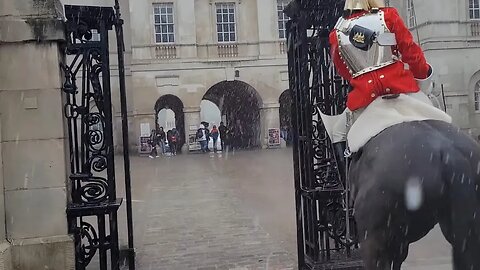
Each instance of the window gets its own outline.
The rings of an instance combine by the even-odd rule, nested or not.
[[[288,5],[291,0],[277,0],[277,6],[278,24],[279,38],[281,39],[285,39],[286,37],[286,24],[289,19],[290,18],[286,15],[285,15],[283,11],[287,5]]]
[[[480,19],[480,0],[469,0],[469,18],[472,19]]]
[[[175,41],[174,27],[173,8],[173,3],[160,3],[158,4],[154,4],[154,16],[155,38],[155,43],[174,43]]]
[[[480,81],[475,84],[474,95],[474,105],[475,111],[480,112]]]
[[[409,28],[416,26],[415,23],[415,13],[413,0],[407,0],[407,19],[408,27],[411,27]]]
[[[218,42],[236,42],[236,34],[235,11],[235,3],[216,3],[216,12],[217,32],[217,36]]]

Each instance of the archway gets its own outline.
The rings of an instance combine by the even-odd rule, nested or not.
[[[175,127],[180,134],[180,140],[178,144],[180,150],[185,142],[185,120],[183,111],[184,107],[183,102],[176,96],[168,94],[160,97],[157,101],[154,108],[155,110],[155,117],[156,129],[160,128],[159,121],[169,124],[169,111],[172,111],[174,114],[174,119]],[[169,127],[164,127],[167,132]]]
[[[260,116],[260,110],[262,103],[261,98],[256,90],[248,84],[240,81],[223,81],[211,87],[204,96],[202,100],[207,100],[217,105],[221,113],[223,121],[230,131],[227,140],[227,144],[236,148],[251,148],[261,146],[260,133],[261,135]]]
[[[287,145],[290,145],[291,139],[292,124],[291,123],[291,113],[293,100],[291,95],[290,90],[286,90],[280,95],[279,100],[280,107],[279,109],[279,113],[281,133],[282,138],[286,141]]]

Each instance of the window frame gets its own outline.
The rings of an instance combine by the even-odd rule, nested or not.
[[[480,19],[480,0],[472,0],[468,0],[467,7],[467,16],[468,20],[473,21],[479,21]],[[475,17],[475,11],[479,12],[478,13],[478,17]],[[470,1],[474,2],[472,8],[470,5]],[[473,12],[472,16],[473,15],[474,15],[473,17],[471,16],[471,12]],[[475,6],[475,1],[477,5]]]
[[[159,45],[163,45],[161,44],[168,45],[174,44],[177,42],[176,23],[176,16],[175,12],[176,10],[175,3],[171,1],[159,2],[152,2],[152,12],[153,38],[153,43]],[[172,25],[174,31],[170,32],[167,28],[167,33],[159,32],[158,34],[155,27],[160,26],[165,25],[167,26]],[[160,13],[156,13],[155,9],[160,6],[165,5],[167,9],[167,12],[164,14]],[[167,16],[167,23],[162,23],[161,18],[159,23],[156,22],[156,16],[161,16],[163,15]],[[168,41],[164,42],[165,41],[157,41],[157,35],[167,35]],[[171,22],[168,22],[168,17],[170,14],[168,13],[168,5],[170,5],[172,9],[172,13],[171,14],[172,18]],[[170,41],[169,35],[173,35],[173,41]]]
[[[213,17],[215,33],[214,38],[218,44],[227,44],[238,43],[239,38],[238,35],[238,24],[237,7],[238,5],[236,1],[218,1],[220,2],[216,2],[212,5],[214,9],[214,15]],[[223,27],[225,24],[229,25],[233,23],[229,21],[227,22],[223,22],[223,17],[221,23],[218,22],[217,18],[219,14],[217,12],[217,7],[223,5],[233,5],[233,19],[234,31],[232,32],[225,32],[223,31]],[[228,33],[229,37],[229,41],[220,41],[219,39],[219,35],[220,33],[225,37],[224,35]],[[218,27],[220,23],[222,26],[222,32],[218,32]],[[233,33],[234,34],[235,40],[232,41],[229,36]],[[222,15],[230,15],[230,13],[224,14],[222,10],[221,16]]]
[[[480,80],[475,83],[473,91],[473,104],[474,110],[476,113],[480,113]]]
[[[286,40],[287,37],[286,26],[287,21],[290,19],[284,12],[283,14],[283,10],[288,4],[292,1],[290,0],[276,0],[276,4],[277,24],[277,31],[279,40]],[[279,10],[279,6],[282,5],[283,7],[284,8],[281,10]],[[282,29],[280,29],[280,24],[281,22],[284,28]],[[284,36],[282,39],[281,35],[281,31],[283,31]],[[281,19],[279,15],[281,11],[282,17]]]

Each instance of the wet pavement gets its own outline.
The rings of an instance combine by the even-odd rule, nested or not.
[[[261,269],[296,269],[296,235],[292,155],[290,149],[278,149],[222,153],[183,155],[153,159],[146,157],[132,157],[132,189],[134,208],[135,230],[135,243],[137,251],[137,270],[161,269],[197,270],[230,269],[240,270]],[[420,270],[435,269],[442,270],[451,269],[449,247],[437,227],[428,236],[412,246],[406,264],[402,269]],[[126,233],[123,225],[120,232],[122,242],[126,242]],[[126,224],[124,214],[120,213],[120,225]],[[121,184],[119,190],[120,195],[123,188]],[[123,174],[119,168],[118,176]],[[124,205],[120,211],[124,213]]]

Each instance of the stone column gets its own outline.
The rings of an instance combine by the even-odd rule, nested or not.
[[[3,142],[2,137],[2,115],[0,112],[0,188],[0,246],[0,269],[11,269],[11,255],[10,244],[6,241],[5,218],[5,199],[3,185],[4,187],[4,181],[3,162],[2,158],[3,154],[2,146]],[[1,94],[1,89],[0,93]],[[1,95],[0,97],[1,100]]]
[[[263,120],[262,127],[262,131],[261,135],[262,141],[262,147],[265,148],[268,146],[268,129],[271,128],[280,128],[280,119],[279,112],[280,104],[278,103],[265,103],[262,108],[261,111],[261,115]]]
[[[184,153],[188,153],[188,148],[189,134],[191,133],[195,133],[199,126],[201,121],[200,111],[200,107],[185,107],[183,111],[184,111],[185,121],[185,136],[186,141],[182,149],[183,154]]]
[[[0,103],[1,145],[0,152],[3,159],[3,172],[0,176],[0,222],[0,269],[36,270],[41,269],[59,270],[74,269],[74,247],[72,238],[68,235],[66,211],[67,201],[67,168],[65,132],[61,91],[62,79],[60,64],[63,60],[60,45],[64,36],[62,21],[62,8],[58,0],[36,1],[0,0]]]

